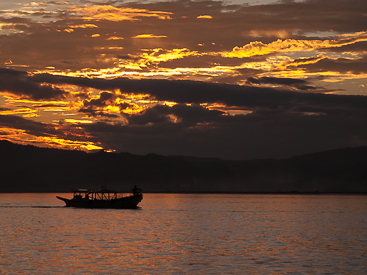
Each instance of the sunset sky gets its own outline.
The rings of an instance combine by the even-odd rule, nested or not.
[[[26,1],[0,0],[0,139],[22,144],[89,151],[104,149],[108,151],[147,154],[180,155],[229,159],[280,158],[332,149],[367,145],[367,0],[245,1],[149,1]]]

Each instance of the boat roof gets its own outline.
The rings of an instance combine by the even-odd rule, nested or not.
[[[88,192],[91,190],[89,189],[73,189],[73,192]]]
[[[73,192],[76,193],[121,193],[121,191],[112,190],[102,189],[98,190],[92,189],[73,189]]]

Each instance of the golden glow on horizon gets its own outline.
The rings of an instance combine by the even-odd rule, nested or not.
[[[59,138],[47,136],[35,136],[28,133],[24,130],[10,128],[4,127],[0,127],[0,135],[1,139],[6,140],[17,143],[26,145],[27,144],[34,144],[38,146],[44,147],[49,147],[66,149],[73,150],[82,150],[87,151],[104,149],[102,147],[93,142],[87,141],[80,141],[70,140]]]

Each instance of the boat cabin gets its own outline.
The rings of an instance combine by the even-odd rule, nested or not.
[[[73,190],[74,196],[73,194],[73,199],[76,200],[111,200],[118,199],[124,197],[123,193],[112,190],[100,190],[96,191],[87,189],[75,189],[77,190]]]

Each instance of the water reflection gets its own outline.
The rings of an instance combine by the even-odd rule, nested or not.
[[[194,195],[146,194],[141,204],[141,210],[89,209],[66,208],[55,198],[55,194],[0,194],[1,220],[0,238],[1,242],[0,269],[5,274],[23,273],[34,274],[77,274],[81,273],[92,274],[184,274],[188,273],[231,274],[274,274],[278,273],[299,274],[321,274],[325,273],[342,274],[366,274],[367,236],[367,196],[357,196],[227,195]]]

